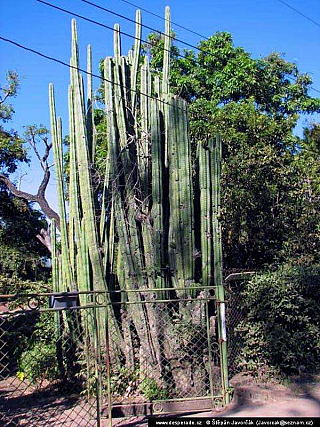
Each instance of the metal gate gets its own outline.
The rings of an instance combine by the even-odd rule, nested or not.
[[[228,399],[226,366],[221,363],[221,351],[223,339],[218,339],[220,323],[217,315],[222,302],[217,300],[212,289],[199,292],[199,288],[184,294],[180,293],[179,298],[170,291],[150,290],[107,293],[103,292],[83,292],[55,294],[0,295],[0,424],[6,426],[108,426],[116,418],[208,410],[224,405]],[[114,311],[117,322],[116,326],[110,322],[110,310]],[[116,333],[121,329],[121,337]]]

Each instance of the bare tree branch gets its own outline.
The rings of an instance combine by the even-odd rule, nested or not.
[[[48,184],[50,177],[50,173],[48,169],[39,187],[38,191],[36,195],[26,192],[19,190],[15,186],[6,175],[0,173],[0,181],[4,183],[10,191],[13,194],[17,197],[22,198],[28,201],[33,202],[37,202],[44,213],[49,220],[53,218],[56,220],[57,228],[60,228],[60,220],[59,216],[49,205],[45,197],[45,191]]]
[[[4,104],[9,97],[12,96],[8,91],[3,98],[0,98],[0,106]]]
[[[11,193],[20,198],[33,202],[37,202],[37,196],[30,193],[19,190],[15,187],[15,186],[6,175],[0,173],[0,181],[4,183],[10,191]]]
[[[45,194],[50,178],[50,167],[48,164],[48,160],[52,144],[48,142],[48,131],[40,124],[40,128],[34,125],[26,127],[25,137],[28,144],[30,145],[39,161],[44,174],[43,178],[35,195],[27,192],[22,191],[14,185],[8,177],[4,174],[0,173],[0,182],[4,183],[11,193],[17,197],[22,198],[30,202],[37,202],[43,212],[50,221],[53,217],[56,220],[57,228],[60,228],[60,220],[59,216],[50,206],[46,199]],[[44,234],[43,229],[38,236],[38,238],[50,251],[48,242],[49,236]],[[37,147],[37,137],[45,145],[44,154],[41,155]]]
[[[41,243],[48,249],[50,253],[52,253],[52,249],[51,242],[50,234],[44,229],[41,229],[39,234],[36,236]]]

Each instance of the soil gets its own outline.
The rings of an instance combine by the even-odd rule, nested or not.
[[[66,393],[53,386],[46,386],[45,383],[41,389],[28,385],[13,376],[0,382],[0,426],[9,427],[23,426],[38,427],[88,427],[96,425],[95,416],[95,402],[87,403],[77,394]]]
[[[189,414],[179,415],[184,418],[198,418],[237,417],[241,418],[252,417],[281,417],[285,418],[292,417],[296,418],[303,417],[320,417],[320,376],[315,376],[305,375],[292,378],[285,385],[275,381],[262,381],[243,374],[238,374],[230,382],[234,389],[234,396],[231,403],[226,407],[219,410]],[[124,426],[147,425],[147,420],[140,418],[133,418],[129,420],[114,421],[116,426]]]
[[[234,388],[234,397],[231,403],[219,413],[202,414],[202,416],[241,417],[320,417],[320,376],[303,375],[298,377],[293,377],[285,384],[274,381],[265,382],[256,380],[249,376],[240,373],[231,380],[231,384]]]
[[[270,382],[258,381],[248,376],[242,374],[234,377],[231,382],[234,389],[234,397],[230,405],[223,409],[207,412],[178,415],[184,417],[295,417],[320,417],[320,377],[306,376],[293,378],[285,385],[274,381]],[[29,387],[24,390],[21,387],[21,382],[16,378],[11,378],[10,381],[0,381],[0,426],[13,427],[17,426],[44,427],[72,427],[76,426],[83,427],[95,426],[95,402],[89,404],[77,395],[64,394],[49,386],[39,390]],[[113,419],[113,424],[117,426],[124,426],[147,425],[147,419],[142,417],[136,417],[129,419]],[[108,420],[102,420],[101,427],[108,426]]]

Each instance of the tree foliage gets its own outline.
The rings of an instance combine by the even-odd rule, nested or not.
[[[23,141],[15,130],[5,130],[3,124],[11,120],[14,113],[13,106],[7,102],[9,99],[16,96],[19,85],[18,75],[12,71],[8,71],[6,78],[7,85],[1,88],[2,95],[0,95],[0,172],[9,174],[15,172],[18,162],[27,162],[27,158],[26,151],[23,146]]]
[[[0,179],[0,245],[1,249],[0,258],[0,273],[2,280],[15,279],[33,280],[46,277],[48,273],[44,265],[43,258],[47,256],[48,252],[36,237],[40,230],[47,227],[44,216],[25,200],[14,196],[4,181]],[[11,174],[16,171],[19,163],[29,161],[25,144],[25,140],[31,140],[33,134],[43,133],[43,129],[38,130],[33,126],[28,127],[25,134],[25,139],[20,138],[17,131],[4,129],[4,124],[12,119],[14,112],[13,106],[9,102],[11,98],[16,96],[19,85],[19,80],[16,73],[9,71],[7,75],[7,85],[1,88],[2,94],[0,101],[0,175],[7,180]],[[5,283],[1,283],[3,289]]]
[[[319,369],[320,353],[320,312],[318,303],[320,295],[320,283],[319,266],[307,267],[295,267],[284,265],[275,271],[258,274],[245,285],[242,297],[242,305],[247,317],[238,327],[238,334],[243,344],[241,348],[241,354],[238,361],[239,365],[247,371],[256,373],[272,369],[279,373],[296,374],[303,372],[314,372]]]
[[[224,144],[223,187],[222,194],[224,258],[226,269],[259,268],[266,264],[278,263],[290,259],[295,262],[313,262],[317,260],[316,245],[319,241],[319,215],[316,208],[319,198],[319,156],[311,155],[319,142],[319,125],[306,130],[302,139],[295,136],[294,129],[301,114],[310,114],[320,111],[320,100],[309,95],[311,80],[310,75],[300,73],[296,64],[286,61],[280,54],[272,53],[263,59],[255,59],[241,47],[234,47],[231,34],[218,33],[199,44],[199,52],[185,50],[182,54],[175,46],[172,51],[171,88],[189,102],[190,128],[194,146],[216,133],[221,133]],[[164,39],[152,33],[145,48],[149,52],[152,67],[160,73]]]
[[[44,217],[39,211],[35,210],[25,201],[14,196],[3,190],[0,194],[0,245],[1,249],[0,258],[0,275],[5,277],[34,280],[39,279],[43,279],[49,275],[45,265],[48,252],[36,237],[41,228],[46,228],[46,222]]]

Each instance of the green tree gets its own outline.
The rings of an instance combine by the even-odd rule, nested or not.
[[[44,264],[49,251],[42,245],[45,241],[47,224],[43,214],[33,208],[32,202],[37,200],[19,189],[10,181],[10,177],[17,169],[19,163],[25,163],[30,161],[27,153],[26,142],[32,147],[46,167],[46,152],[41,158],[36,146],[37,138],[47,136],[47,131],[42,127],[28,126],[23,140],[15,130],[7,130],[4,125],[12,119],[14,112],[13,106],[8,101],[16,96],[19,85],[19,80],[16,73],[9,71],[7,75],[7,85],[1,88],[2,94],[0,101],[0,245],[1,249],[0,258],[0,272],[2,289],[7,286],[12,278],[14,284],[18,280],[34,280],[48,276],[48,272]],[[38,195],[45,190],[44,180]],[[48,152],[50,147],[46,141]],[[49,180],[48,175],[44,179]]]
[[[299,140],[299,146],[294,156],[294,160],[291,165],[292,170],[293,184],[289,197],[291,197],[291,213],[293,226],[290,228],[288,238],[283,247],[284,258],[303,264],[319,263],[320,219],[320,213],[318,208],[320,200],[320,124],[313,124],[309,127],[304,129],[304,133],[303,138]]]
[[[0,171],[4,174],[9,174],[15,172],[19,162],[27,162],[26,151],[23,146],[23,142],[16,131],[12,130],[5,130],[3,124],[11,120],[14,113],[13,106],[7,102],[11,98],[16,96],[19,85],[19,80],[17,74],[9,70],[6,77],[7,85],[1,88],[2,96],[0,96]]]
[[[190,129],[195,146],[210,136],[220,132],[224,142],[223,186],[222,195],[224,254],[226,269],[259,268],[266,264],[282,262],[283,258],[299,256],[305,251],[304,258],[314,259],[315,253],[305,238],[303,223],[316,208],[315,204],[319,196],[319,187],[315,183],[317,179],[315,174],[319,167],[319,159],[305,155],[311,130],[302,141],[294,135],[293,131],[301,114],[309,114],[320,111],[320,99],[309,96],[311,80],[309,75],[300,73],[296,64],[287,61],[278,54],[273,53],[262,59],[255,59],[241,47],[235,47],[230,33],[218,33],[199,44],[199,52],[185,50],[182,54],[175,46],[172,51],[171,84],[172,89],[189,102]],[[158,35],[152,34],[145,48],[149,53],[152,67],[161,74],[163,40]],[[308,182],[314,185],[313,196],[303,208],[298,208],[297,197],[303,201],[306,197],[307,186],[302,178],[304,167],[312,174]],[[299,240],[299,247],[295,253],[293,240]],[[312,133],[319,135],[319,128]],[[311,219],[310,228],[314,226]]]
[[[0,191],[0,245],[1,249],[0,258],[0,276],[14,279],[33,280],[42,279],[48,276],[48,272],[45,266],[45,261],[48,256],[48,251],[36,237],[42,228],[46,228],[47,225],[44,217],[39,211],[35,210],[24,200],[20,199],[5,191]]]

